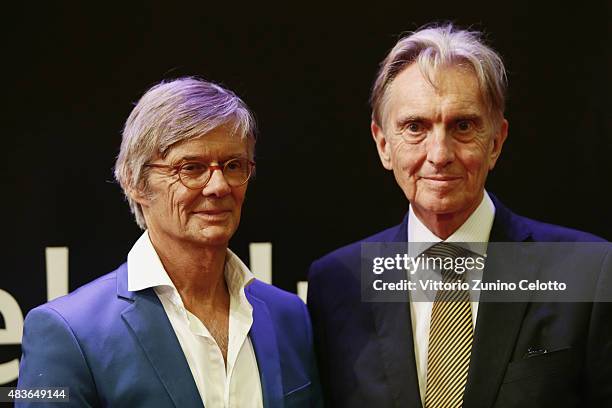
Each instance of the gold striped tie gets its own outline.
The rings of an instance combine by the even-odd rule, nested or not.
[[[473,328],[469,290],[438,290],[433,305],[431,316],[427,363],[427,377],[425,401],[425,408],[462,408],[464,392],[467,380],[473,337]],[[430,258],[455,258],[459,256],[468,256],[467,251],[460,247],[442,242],[428,249],[425,253]],[[442,282],[446,283],[457,282],[465,282],[465,274],[459,274],[451,270],[442,270]]]

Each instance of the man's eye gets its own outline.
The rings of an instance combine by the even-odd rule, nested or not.
[[[460,132],[468,132],[472,130],[473,128],[473,124],[471,121],[467,120],[460,120],[462,121],[458,121],[456,125],[456,129]]]
[[[207,168],[204,164],[196,162],[189,162],[183,164],[180,169],[181,173],[193,174],[205,172]]]
[[[226,165],[227,170],[236,171],[240,171],[243,166],[241,161],[239,160],[233,160],[229,162]]]
[[[423,125],[420,123],[416,122],[412,122],[408,124],[407,124],[406,128],[408,132],[413,133],[419,133],[423,131]]]

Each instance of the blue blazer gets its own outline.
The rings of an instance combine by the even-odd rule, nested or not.
[[[69,387],[70,403],[57,403],[58,407],[202,407],[203,403],[180,345],[161,303],[152,288],[131,293],[127,288],[127,265],[123,264],[116,270],[78,289],[70,294],[33,309],[25,319],[18,387]],[[253,324],[249,334],[253,345],[260,373],[264,406],[269,408],[284,407],[307,407],[320,405],[318,377],[312,349],[312,337],[310,321],[305,304],[296,296],[256,280],[245,289],[246,295],[253,308]],[[16,407],[27,407],[29,403],[17,403]],[[54,406],[44,402],[45,407]]]
[[[481,295],[463,408],[612,407],[612,303],[531,303],[525,302],[505,303],[483,302],[485,294]],[[333,407],[422,408],[417,374],[409,303],[361,302],[360,270],[362,242],[407,242],[408,217],[401,224],[361,241],[336,250],[313,263],[309,275],[308,307],[311,313],[320,377],[326,404]],[[603,241],[593,235],[534,221],[514,214],[493,196],[496,212],[490,238],[491,242],[558,241]],[[609,300],[612,289],[612,248],[608,243],[578,250],[576,257],[566,256],[564,261],[576,260],[575,275],[594,277],[593,286]],[[488,256],[484,274],[484,280],[494,282],[499,278],[518,272],[536,275],[537,271],[520,257],[504,263],[498,257]]]

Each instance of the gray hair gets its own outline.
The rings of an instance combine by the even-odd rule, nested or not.
[[[413,63],[417,63],[423,76],[435,87],[433,76],[441,68],[452,66],[467,66],[472,68],[476,76],[484,102],[495,121],[500,121],[503,117],[507,84],[506,72],[501,57],[492,49],[483,43],[481,32],[456,29],[450,23],[445,25],[432,25],[416,31],[400,39],[388,54],[381,64],[371,92],[370,102],[372,110],[372,120],[382,127],[383,123],[382,113],[386,99],[387,90],[394,79],[406,68]]]
[[[231,125],[232,134],[248,139],[249,155],[253,159],[255,139],[255,121],[253,115],[243,101],[233,92],[218,85],[198,78],[186,77],[168,81],[163,81],[149,89],[140,99],[130,114],[124,126],[122,140],[114,171],[115,177],[121,186],[138,224],[143,230],[147,227],[141,206],[129,194],[130,190],[147,191],[145,164],[156,156],[165,157],[171,147],[175,144],[202,136],[223,125]]]

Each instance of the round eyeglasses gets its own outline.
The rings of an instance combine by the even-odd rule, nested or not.
[[[245,158],[234,158],[217,164],[208,164],[203,162],[193,161],[188,161],[175,165],[169,165],[153,163],[147,163],[144,167],[162,168],[172,170],[174,174],[178,174],[180,182],[187,188],[192,189],[200,189],[205,187],[211,179],[212,175],[215,170],[221,170],[227,184],[233,187],[241,186],[247,182],[252,175],[256,163]]]

